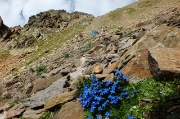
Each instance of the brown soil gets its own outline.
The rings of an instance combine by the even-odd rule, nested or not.
[[[11,71],[16,70],[14,69],[18,67],[17,66],[21,63],[23,59],[18,57],[19,56],[15,56],[9,55],[5,60],[0,62],[0,78],[4,77],[5,75]]]

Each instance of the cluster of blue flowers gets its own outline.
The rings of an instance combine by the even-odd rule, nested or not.
[[[100,112],[102,111],[104,113],[103,116],[107,117],[111,117],[112,116],[110,112],[106,110],[108,110],[109,106],[113,105],[116,106],[120,106],[122,100],[125,99],[129,99],[129,94],[133,94],[136,91],[128,92],[126,88],[123,88],[124,84],[127,83],[128,79],[128,77],[124,75],[117,69],[113,71],[114,72],[116,76],[115,80],[113,82],[111,81],[106,81],[95,78],[97,77],[91,76],[90,79],[90,83],[86,83],[81,87],[82,86],[78,86],[79,89],[83,89],[83,93],[79,95],[79,101],[81,102],[82,106],[82,108],[90,109],[90,111],[91,113]],[[102,115],[95,115],[97,116],[97,119],[102,119]],[[88,117],[87,119],[92,119],[92,117]]]

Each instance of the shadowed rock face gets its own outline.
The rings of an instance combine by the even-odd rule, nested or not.
[[[153,49],[149,49],[148,60],[150,65],[150,69],[154,77],[158,79],[166,79],[171,80],[175,78],[180,78],[180,52],[179,48],[151,48]]]
[[[3,25],[3,21],[1,17],[0,18],[0,29]]]
[[[5,25],[4,24],[2,19],[0,15],[0,38],[10,29]]]

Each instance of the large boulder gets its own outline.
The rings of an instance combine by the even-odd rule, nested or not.
[[[180,49],[178,48],[151,48],[153,49],[149,49],[148,56],[148,60],[150,65],[150,69],[153,76],[158,79],[167,79],[171,80],[169,79],[179,78],[180,80]]]
[[[49,86],[55,81],[61,78],[61,75],[53,75],[55,76],[51,76],[47,78],[43,79],[41,78],[36,80],[33,85],[34,85],[32,89],[31,94],[32,94],[44,89]]]
[[[65,89],[63,88],[66,83],[67,77],[63,77],[59,79],[54,82],[48,87],[43,90],[40,91],[36,93],[29,98],[24,101],[24,104],[29,107],[32,108],[40,107],[44,105],[45,101],[46,102],[53,97],[58,96],[56,95],[60,95],[60,94],[65,92]]]

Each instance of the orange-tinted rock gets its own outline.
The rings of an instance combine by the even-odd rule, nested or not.
[[[63,93],[55,96],[48,100],[44,105],[45,109],[48,109],[53,107],[59,104],[61,104],[71,100],[75,98],[76,98],[77,94],[77,90],[73,90],[75,91],[67,92]]]
[[[104,80],[107,81],[113,81],[114,79],[114,73],[110,73],[112,74],[108,74]]]
[[[55,119],[84,119],[84,112],[82,108],[81,109],[81,105],[80,102],[76,101],[71,101],[73,102],[69,102],[62,106],[61,110],[59,111],[57,115],[55,115]]]
[[[170,79],[179,78],[180,80],[180,49],[178,48],[151,48],[153,49],[149,49],[149,55],[148,60],[150,65],[150,69],[154,77],[158,79],[167,79],[172,80]]]
[[[106,77],[110,74],[96,74],[96,76],[95,74],[96,78],[101,79]]]
[[[101,65],[100,64],[96,64],[93,69],[93,72],[96,74],[98,74],[103,72],[103,69]]]
[[[44,109],[34,110],[30,109],[26,109],[26,110],[23,114],[22,118],[25,119],[39,119],[39,117],[46,111]]]
[[[124,60],[124,62],[126,65],[125,66],[121,71],[126,75],[134,77],[143,78],[147,78],[152,77],[151,73],[149,69],[148,56],[148,50],[146,49],[142,49],[144,50],[141,50],[138,52],[136,57],[131,57],[127,58],[127,60],[128,61]],[[126,64],[126,63],[127,61],[129,63]]]
[[[14,118],[12,117],[18,116],[22,113],[24,112],[25,108],[25,107],[22,103],[20,104],[19,104],[13,107],[9,110],[8,109],[7,116],[6,114],[7,119]]]
[[[118,61],[114,62],[112,65],[111,63],[108,67],[107,66],[103,72],[103,74],[109,74],[110,73],[117,68],[118,68],[119,62],[121,61]]]

